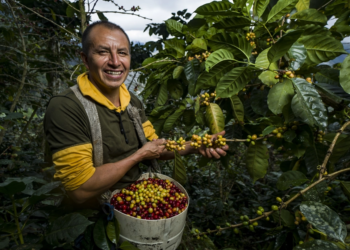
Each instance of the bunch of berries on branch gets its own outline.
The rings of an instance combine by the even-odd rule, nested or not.
[[[204,51],[201,55],[199,54],[194,55],[194,57],[189,56],[188,59],[188,61],[193,61],[191,60],[196,59],[200,61],[200,62],[205,61],[206,61],[206,60],[210,55],[211,53],[207,51],[205,53]]]
[[[115,209],[125,214],[139,219],[154,220],[171,218],[183,212],[188,205],[188,199],[184,193],[171,181],[154,178],[149,178],[137,181],[126,188],[122,189],[120,193],[114,194],[110,201],[111,205],[113,205]]]
[[[216,97],[216,91],[213,91],[215,92],[208,94],[210,93],[205,93],[200,96],[200,101],[202,106],[209,106],[211,99],[212,99]]]
[[[173,151],[177,150],[178,151],[185,150],[185,139],[184,141],[183,137],[180,137],[176,142],[173,140],[167,140],[166,145],[166,149],[169,151]]]
[[[219,148],[226,145],[226,138],[223,138],[222,135],[218,135],[217,139],[213,141],[212,135],[205,134],[203,138],[197,135],[192,135],[191,141],[191,146],[192,146],[197,149],[197,148],[201,147],[202,144],[206,146],[208,148],[212,147],[215,148]]]

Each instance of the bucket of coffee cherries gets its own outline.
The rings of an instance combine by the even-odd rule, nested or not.
[[[169,180],[170,179],[161,179],[156,177],[143,178],[114,194],[111,199],[110,202],[116,210],[122,213],[139,219],[152,220],[164,219],[171,218],[185,211],[188,205],[188,200],[187,196],[178,186],[179,184]]]

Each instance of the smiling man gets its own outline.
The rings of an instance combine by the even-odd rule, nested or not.
[[[91,102],[96,108],[102,134],[102,150],[101,155],[102,165],[94,166],[94,142],[88,112],[76,93],[71,88],[52,98],[47,109],[44,122],[46,137],[53,154],[53,161],[56,169],[55,178],[61,181],[69,195],[75,203],[84,203],[85,207],[96,203],[98,196],[108,190],[124,188],[137,180],[141,174],[138,164],[143,161],[154,159],[173,159],[173,153],[165,150],[164,145],[166,140],[158,138],[152,125],[146,117],[143,106],[139,99],[127,90],[124,82],[129,72],[131,59],[129,38],[121,27],[109,22],[104,21],[91,24],[85,31],[82,38],[83,51],[81,57],[88,71],[77,78],[79,92],[82,97]],[[138,108],[145,137],[150,141],[142,146],[141,140],[126,110],[129,105]],[[221,149],[211,150],[205,148],[195,149],[187,143],[186,150],[180,151],[182,155],[194,153],[199,153],[209,158],[213,157],[217,158],[226,155],[227,145]]]

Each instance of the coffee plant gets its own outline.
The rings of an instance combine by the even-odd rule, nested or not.
[[[179,249],[265,249],[348,249],[350,241],[348,232],[350,220],[350,129],[350,57],[345,49],[350,31],[350,5],[348,0],[224,0],[211,2],[197,8],[194,16],[185,9],[175,13],[164,23],[150,23],[145,30],[162,38],[158,41],[132,45],[132,68],[135,73],[128,88],[144,100],[146,111],[159,136],[167,139],[167,149],[175,153],[175,161],[160,162],[163,173],[171,176],[184,185],[190,196],[188,218]],[[65,192],[59,182],[53,180],[54,171],[43,134],[43,116],[50,97],[75,84],[75,78],[86,70],[79,58],[79,41],[94,12],[102,21],[108,18],[99,10],[99,1],[86,1],[0,0],[0,131],[0,198],[0,249],[111,249],[117,244],[121,225],[115,220],[108,221],[102,212],[86,208],[72,209]],[[192,141],[186,146],[212,148],[230,145],[227,155],[219,160],[194,155],[181,157],[179,153],[185,148],[185,141]],[[103,0],[119,12],[146,18],[137,14],[140,8],[112,0]],[[135,249],[130,243],[124,242],[119,249]],[[218,136],[211,136],[226,130]]]
[[[166,26],[169,35],[159,40],[164,46],[157,46],[157,53],[143,62],[139,80],[145,83],[142,93],[149,117],[159,136],[173,140],[190,140],[193,147],[215,146],[208,134],[215,134],[225,130],[224,140],[230,147],[227,156],[217,160],[194,156],[181,157],[177,152],[174,163],[164,163],[166,171],[187,188],[191,198],[188,223],[181,249],[223,248],[228,249],[348,249],[350,241],[347,231],[350,217],[349,189],[350,131],[350,86],[349,73],[350,57],[344,47],[344,39],[350,35],[349,24],[350,6],[344,1],[308,1],[300,0],[258,1],[241,0],[237,1],[214,1],[199,7],[195,10],[196,15],[188,21],[170,19],[159,25]],[[344,60],[341,64],[329,63],[343,54]]]

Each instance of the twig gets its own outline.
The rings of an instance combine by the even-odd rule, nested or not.
[[[79,10],[69,3],[68,1],[64,0],[63,0],[64,2],[75,10],[79,12],[81,11]]]
[[[53,21],[41,15],[35,11],[30,8],[29,8],[26,6],[18,2],[16,2],[16,3],[32,12],[46,20],[52,23],[65,31],[70,34],[77,39],[81,40],[80,39],[79,37],[78,37],[73,33],[64,28],[63,26],[59,25]]]
[[[28,127],[35,115],[38,108],[38,107],[39,106],[35,107],[30,117],[22,131],[16,143],[17,146],[19,146],[19,144],[21,141],[23,137],[26,132]]]
[[[282,56],[279,61],[279,63],[278,67],[281,68],[282,58]],[[283,17],[281,27],[283,27],[285,21],[285,17]],[[281,39],[283,35],[283,31],[281,28],[280,33],[280,37]]]
[[[74,74],[80,66],[80,65],[81,64],[77,65],[76,69],[74,70],[70,77],[70,79],[71,81]]]
[[[319,10],[331,3],[331,2],[335,0],[331,0],[316,10]]]
[[[226,142],[247,142],[247,139],[226,139]],[[269,134],[269,135],[261,137],[258,137],[255,141],[264,139],[269,137],[273,137],[274,136],[273,134]]]
[[[128,87],[128,91],[129,91],[137,74],[138,73],[135,73]]]
[[[264,23],[263,25],[264,27],[268,32],[273,42],[275,42],[273,37],[269,30],[265,25]]]
[[[0,158],[3,154],[7,153],[6,152],[10,147],[9,145],[0,155]]]
[[[146,68],[155,63],[164,62],[179,62],[179,61],[166,58],[158,61],[155,61],[144,66],[133,70],[130,70],[130,72],[138,71],[142,69]]]
[[[345,129],[346,127],[350,125],[350,121],[348,121],[339,129],[333,140],[333,141],[328,150],[324,160],[320,168],[320,171],[319,180],[321,179],[324,172],[326,168],[326,166],[331,155],[333,151],[335,145],[339,137]]]
[[[99,13],[116,13],[120,14],[133,15],[140,17],[144,19],[146,19],[151,21],[154,20],[140,15],[138,14],[126,12],[110,11],[102,11]],[[97,12],[89,12],[92,14],[97,14]]]

